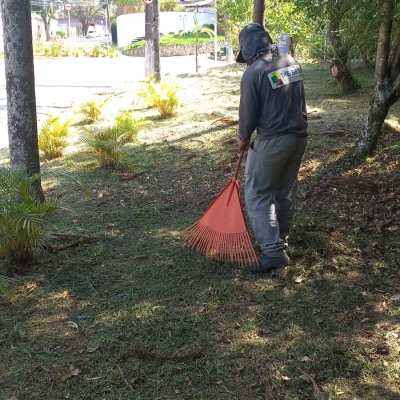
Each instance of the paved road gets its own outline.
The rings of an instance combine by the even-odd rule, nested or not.
[[[59,58],[42,58],[34,59],[37,109],[38,121],[42,120],[47,113],[56,114],[62,110],[71,107],[71,103],[83,103],[92,98],[97,93],[126,91],[135,86],[139,81],[144,79],[144,58],[121,56],[114,58],[69,57]],[[185,56],[181,57],[161,57],[161,69],[162,75],[168,73],[172,75],[182,73],[194,73],[195,67],[194,56]],[[0,65],[0,148],[8,146],[6,96],[4,61]],[[226,65],[225,61],[216,61],[209,59],[204,55],[200,55],[200,63],[203,71],[210,67],[218,65]]]

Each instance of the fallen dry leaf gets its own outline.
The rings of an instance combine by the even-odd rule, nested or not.
[[[379,311],[385,311],[388,307],[386,300],[385,300],[380,304],[379,309]]]
[[[28,293],[33,290],[37,287],[37,285],[35,282],[34,284],[28,285],[21,289],[15,292],[15,294],[24,294]]]
[[[99,348],[99,346],[96,346],[92,348],[87,348],[86,351],[88,353],[92,353],[96,352]]]
[[[222,339],[223,343],[228,344],[232,343],[231,342],[231,340],[228,334],[228,332],[226,332],[222,335]]]
[[[366,322],[372,322],[374,321],[370,318],[365,318],[364,319],[363,318],[361,322],[363,323]]]
[[[68,370],[61,374],[61,380],[64,381],[69,378],[73,376],[77,376],[79,373],[80,372],[78,368],[76,368],[72,365],[70,365],[69,370]]]

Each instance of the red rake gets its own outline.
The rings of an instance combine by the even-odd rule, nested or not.
[[[188,246],[213,258],[232,263],[240,266],[246,263],[246,266],[253,267],[260,266],[249,233],[245,219],[239,192],[237,177],[242,160],[244,151],[241,151],[234,176],[214,200],[205,212],[199,221],[192,225],[184,231],[184,240],[188,242]]]

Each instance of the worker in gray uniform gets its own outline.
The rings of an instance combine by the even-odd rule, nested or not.
[[[270,36],[261,25],[253,23],[243,28],[239,35],[240,51],[235,61],[249,65],[242,76],[239,112],[239,151],[248,151],[246,165],[245,202],[250,222],[261,251],[259,258],[259,267],[247,266],[251,272],[264,272],[288,266],[290,260],[286,252],[289,233],[292,225],[294,200],[296,195],[297,179],[301,161],[306,149],[307,141],[307,116],[302,69],[294,58],[282,52],[273,44]],[[256,136],[251,143],[251,137],[256,128]]]

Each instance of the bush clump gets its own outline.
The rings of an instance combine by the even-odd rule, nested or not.
[[[72,120],[68,120],[63,123],[61,123],[59,116],[47,115],[47,118],[39,132],[38,139],[39,148],[44,154],[47,159],[53,159],[62,156],[64,150],[68,145],[67,138],[69,135],[69,128]]]
[[[130,141],[134,140],[138,133],[145,127],[150,123],[147,120],[142,118],[135,118],[130,111],[125,110],[120,112],[115,118],[115,124],[117,128],[124,132]]]
[[[160,118],[166,118],[171,117],[176,115],[176,111],[178,104],[177,87],[165,82],[161,83],[155,81],[155,74],[154,74],[146,80],[145,85],[137,91],[138,96],[144,99],[150,109],[154,107],[158,110]]]
[[[80,112],[85,116],[85,120],[89,123],[92,124],[101,120],[102,109],[105,104],[109,99],[107,97],[105,100],[100,102],[96,101],[88,101],[81,106],[80,108]]]
[[[42,174],[36,174],[29,176],[24,170],[0,166],[0,257],[4,256],[8,256],[18,261],[29,261],[33,260],[38,251],[45,245],[49,237],[49,230],[50,228],[49,217],[55,213],[60,208],[55,201],[49,201],[42,203],[37,202],[34,184],[41,179]]]

